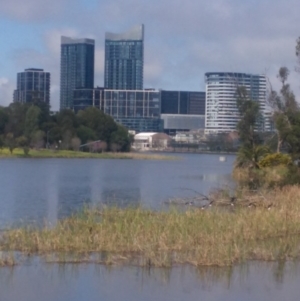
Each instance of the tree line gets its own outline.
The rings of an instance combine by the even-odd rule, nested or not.
[[[80,111],[76,114],[71,110],[66,109],[56,113],[51,112],[49,105],[44,102],[39,101],[35,101],[31,103],[13,103],[6,107],[0,107],[0,148],[8,147],[12,153],[15,147],[20,147],[24,149],[24,153],[28,153],[31,148],[45,148],[73,150],[77,150],[82,149],[96,152],[107,151],[117,151],[126,152],[130,150],[131,138],[126,128],[115,122],[111,116],[105,114],[100,110],[92,106]],[[80,147],[85,144],[87,147]],[[97,141],[96,144],[91,142]]]

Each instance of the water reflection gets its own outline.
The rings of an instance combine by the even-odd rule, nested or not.
[[[170,269],[161,269],[153,268],[149,269],[133,267],[109,267],[92,264],[69,265],[43,264],[38,263],[29,265],[19,266],[13,269],[5,268],[0,268],[0,300],[10,301],[15,300],[29,300],[34,301],[41,300],[72,300],[76,301],[87,300],[146,300],[220,300],[224,301],[229,300],[290,300],[288,301],[299,300],[299,295],[300,268],[298,263],[288,262],[283,265],[276,263],[251,262],[247,264],[230,268],[202,268],[198,269],[190,266],[183,266]],[[278,270],[282,271],[284,277],[277,278]]]

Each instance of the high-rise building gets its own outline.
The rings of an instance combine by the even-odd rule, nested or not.
[[[237,106],[237,88],[240,86],[244,86],[248,93],[250,99],[259,102],[259,104],[262,115],[264,114],[266,105],[266,79],[264,75],[256,75],[241,73],[211,72],[205,74],[206,88],[206,103],[205,126],[205,133],[217,133],[235,131],[237,124],[241,118]]]
[[[73,90],[75,89],[94,88],[94,62],[95,44],[94,40],[90,39],[75,39],[67,37],[61,36],[61,66],[60,77],[60,109],[73,108]]]
[[[178,91],[173,91],[161,90],[161,114],[177,114],[200,115],[205,115],[205,92],[200,92]]]
[[[29,68],[24,71],[17,74],[17,88],[14,92],[14,102],[19,102],[26,103],[36,101],[42,101],[48,104],[50,103],[50,73],[43,70],[44,69]]]
[[[112,90],[100,88],[93,89],[74,89],[74,108],[75,112],[90,106],[96,107],[103,111],[104,113],[113,117],[115,121],[121,124],[129,129],[138,132],[154,132],[163,131],[162,122],[160,118],[160,90]]]
[[[143,75],[144,53],[144,25],[139,25],[124,33],[118,34],[106,32],[105,37],[105,76],[104,85],[106,89],[129,90],[143,90]]]

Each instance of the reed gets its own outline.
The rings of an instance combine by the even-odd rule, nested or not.
[[[15,265],[16,265],[16,261],[14,256],[12,252],[11,252],[8,254],[3,254],[3,252],[0,252],[0,267],[11,267]]]
[[[48,262],[94,262],[106,264],[114,264],[123,263],[141,266],[153,266],[168,267],[178,264],[191,264],[197,266],[228,266],[248,260],[282,260],[296,258],[300,255],[300,188],[296,186],[290,186],[266,192],[240,192],[236,206],[228,206],[228,210],[220,207],[212,207],[206,210],[192,208],[184,212],[171,209],[167,212],[159,212],[138,208],[118,209],[120,208],[86,209],[81,213],[60,221],[55,227],[45,227],[41,229],[26,228],[12,229],[5,232],[0,240],[0,249],[6,251],[20,251],[26,254],[32,254],[45,255]],[[249,202],[255,206],[248,207]]]

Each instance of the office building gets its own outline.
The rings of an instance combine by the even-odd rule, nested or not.
[[[144,54],[144,25],[139,25],[124,33],[118,34],[106,32],[105,37],[105,74],[104,85],[106,89],[119,90],[143,90],[143,76]]]
[[[80,111],[78,110],[83,110],[90,106],[100,108],[98,109],[103,109],[104,107],[104,89],[102,88],[96,87],[98,88],[88,89],[77,89],[73,90],[73,110],[76,112]]]
[[[46,102],[48,105],[50,102],[50,73],[43,70],[44,69],[29,68],[24,71],[17,74],[17,88],[14,92],[13,101],[15,102],[28,103],[28,102],[41,101]]]
[[[161,90],[161,114],[170,114],[193,115],[205,115],[205,92],[200,92],[178,91],[171,91]]]
[[[92,89],[94,86],[94,62],[95,44],[94,40],[90,39],[75,39],[67,37],[61,36],[61,50],[60,93],[60,109],[73,108],[73,89]]]
[[[238,123],[240,119],[240,115],[237,106],[237,87],[244,86],[247,90],[250,99],[259,102],[260,109],[263,115],[265,111],[266,101],[266,79],[264,75],[256,75],[241,73],[211,72],[205,74],[206,88],[206,103],[205,126],[205,133],[218,133],[235,131]]]
[[[188,131],[195,130],[204,129],[205,111],[205,92],[177,91],[172,91],[160,90],[161,108],[161,119],[163,120],[163,124],[164,132],[171,135],[175,135],[178,132]]]
[[[163,122],[163,128],[164,132],[172,136],[179,132],[187,132],[195,130],[204,130],[205,126],[205,115],[198,115],[176,114],[161,114],[161,118]]]
[[[97,107],[105,113],[113,117],[115,121],[121,124],[130,130],[133,130],[137,132],[157,132],[162,131],[162,122],[160,118],[160,91],[156,90],[112,90],[100,88],[96,88],[94,89],[78,89],[74,90],[74,108],[75,112],[81,109],[91,106]]]

